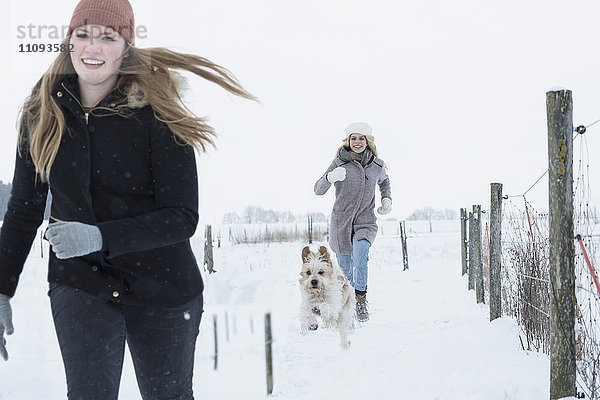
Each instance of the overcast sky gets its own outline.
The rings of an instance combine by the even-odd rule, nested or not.
[[[248,89],[260,99],[260,104],[235,98],[198,77],[191,77],[187,103],[198,116],[207,116],[220,135],[217,149],[199,157],[201,212],[205,224],[230,211],[240,212],[248,205],[298,212],[331,210],[333,192],[319,198],[313,194],[313,185],[332,161],[348,122],[366,121],[372,124],[380,157],[386,161],[392,185],[394,218],[406,218],[414,209],[426,206],[457,209],[479,203],[488,208],[490,182],[503,182],[505,195],[523,194],[548,167],[545,97],[549,89],[562,86],[573,91],[575,126],[600,120],[600,62],[598,20],[600,5],[597,1],[519,0],[494,1],[486,0],[362,1],[348,0],[230,0],[186,1],[131,0],[137,24],[147,31],[135,40],[138,47],[163,47],[202,55],[230,69]],[[51,27],[67,26],[77,1],[27,2],[9,0],[9,12],[1,12],[3,57],[0,152],[0,180],[11,181],[13,172],[17,111],[33,85],[48,67],[55,54],[19,53],[19,45],[60,42],[51,37]],[[590,159],[600,160],[600,122],[585,133]],[[529,193],[536,207],[547,209],[546,178]],[[592,189],[600,193],[600,167],[590,164]],[[39,28],[21,39],[19,26]],[[599,205],[598,196],[592,196],[591,203]]]

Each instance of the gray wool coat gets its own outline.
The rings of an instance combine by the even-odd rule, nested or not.
[[[389,178],[384,167],[383,160],[376,158],[364,168],[358,161],[346,162],[337,157],[331,164],[323,176],[315,184],[314,189],[315,195],[322,195],[326,193],[332,184],[326,179],[326,175],[334,169],[341,166],[346,169],[346,176],[345,180],[334,183],[335,189],[335,201],[332,212],[330,227],[330,247],[336,254],[352,254],[352,235],[354,234],[357,240],[366,239],[372,244],[375,239],[378,229],[374,212],[375,204],[375,194],[376,184],[380,187],[381,198],[391,198],[391,188]]]

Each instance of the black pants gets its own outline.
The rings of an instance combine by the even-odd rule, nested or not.
[[[171,307],[122,305],[102,300],[85,292],[63,285],[52,285],[49,292],[54,322],[66,372],[69,400],[115,400],[118,396],[126,340],[130,350],[140,391],[144,400],[154,399],[188,400],[193,399],[192,384],[195,345],[203,308],[202,295],[187,304]]]

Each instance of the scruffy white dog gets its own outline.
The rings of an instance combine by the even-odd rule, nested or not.
[[[321,246],[318,251],[313,251],[307,246],[302,249],[302,258],[303,264],[301,272],[300,285],[302,296],[300,309],[301,329],[303,334],[310,330],[316,330],[318,326],[318,320],[320,316],[325,328],[335,328],[339,329],[341,347],[347,349],[350,345],[347,332],[353,327],[355,312],[355,295],[354,290],[340,268],[332,262],[327,247]]]

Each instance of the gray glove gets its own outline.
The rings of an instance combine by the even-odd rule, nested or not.
[[[101,250],[103,242],[101,233],[98,227],[73,221],[68,221],[64,222],[59,222],[50,224],[45,235],[49,241],[58,259],[64,259],[86,255]]]
[[[8,354],[6,348],[6,340],[4,337],[4,332],[7,335],[11,335],[14,331],[12,320],[12,312],[9,300],[10,298],[6,295],[0,293],[0,357],[6,361],[8,360]]]

